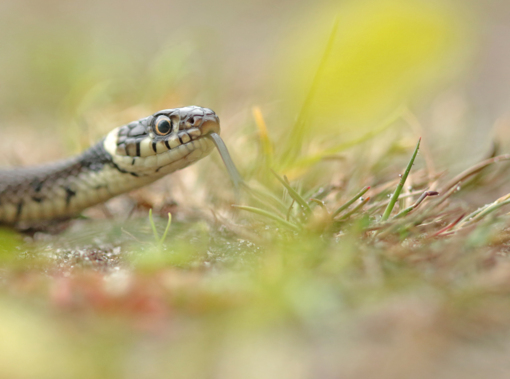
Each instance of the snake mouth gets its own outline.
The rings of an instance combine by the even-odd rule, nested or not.
[[[220,129],[219,120],[217,116],[215,116],[215,119],[204,119],[203,122],[199,128],[201,131],[203,136],[209,135],[213,133],[218,134],[220,133]]]
[[[218,117],[215,112],[208,108],[204,108],[195,106],[189,106],[191,107],[180,108],[178,112],[174,112],[169,115],[174,125],[178,126],[178,130],[173,131],[184,131],[195,128],[199,129],[203,135],[207,134],[211,132],[216,133],[220,133],[220,122]]]
[[[207,108],[196,108],[192,111],[187,111],[187,117],[181,120],[179,130],[185,130],[197,126],[201,133],[200,139],[207,138],[207,145],[211,142],[214,144],[224,163],[228,173],[236,188],[244,183],[244,182],[231,158],[227,148],[224,142],[219,135],[220,131],[219,119],[215,112]]]

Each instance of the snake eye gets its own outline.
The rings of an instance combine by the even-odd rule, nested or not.
[[[172,122],[170,118],[166,116],[160,116],[156,119],[155,126],[155,132],[159,135],[167,135],[172,129]]]

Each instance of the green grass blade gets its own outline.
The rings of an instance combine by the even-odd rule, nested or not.
[[[152,207],[150,210],[149,208],[149,220],[154,236],[156,243],[159,243],[160,240],[159,235],[157,231],[156,226],[154,222],[152,211]]]
[[[307,119],[308,119],[313,100],[318,90],[329,58],[333,49],[339,25],[339,20],[337,16],[334,22],[332,29],[329,36],[327,44],[312,82],[311,86],[302,106],[299,114],[291,132],[287,146],[283,156],[284,158],[284,162],[289,162],[297,157],[302,146],[305,133],[305,127]]]
[[[277,196],[271,192],[264,188],[259,189],[255,187],[248,187],[247,192],[251,197],[253,199],[267,207],[271,207],[277,212],[281,213],[287,211],[288,205],[284,201]]]
[[[287,190],[292,199],[293,199],[304,209],[307,214],[311,214],[311,209],[306,200],[296,191],[290,186],[288,182],[279,176],[275,171],[271,170],[274,175]]]
[[[340,153],[341,152],[365,142],[373,138],[387,130],[397,121],[401,119],[408,107],[401,105],[385,119],[381,123],[381,124],[375,127],[369,132],[361,136],[350,141],[345,142],[331,148],[325,149],[319,153],[312,155],[303,157],[299,157],[287,166],[285,167],[294,168],[299,168],[308,167],[319,162],[328,156]]]
[[[368,198],[363,199],[358,205],[349,212],[342,216],[338,221],[343,221],[347,219],[352,215],[358,212],[363,206],[367,204],[370,199],[370,197],[366,197]]]
[[[418,142],[414,152],[400,181],[395,191],[392,196],[388,205],[382,217],[381,221],[387,221],[396,203],[403,188],[413,165],[418,152],[421,141],[421,137]]]
[[[164,232],[163,235],[159,241],[159,244],[162,244],[165,240],[166,238],[171,225],[172,218],[171,213],[168,213],[168,221]]]
[[[363,196],[363,195],[372,187],[369,186],[365,187],[359,192],[351,199],[346,203],[338,208],[333,214],[333,217],[337,216],[340,213],[346,209],[351,205],[357,200]]]
[[[295,231],[300,231],[301,229],[300,227],[294,224],[287,221],[279,216],[259,208],[252,207],[248,206],[232,205],[233,207],[250,212],[269,218],[286,227],[291,229]]]

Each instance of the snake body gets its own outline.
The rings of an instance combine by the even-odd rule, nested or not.
[[[170,173],[188,166],[209,154],[215,146],[209,135],[220,131],[219,119],[211,109],[194,106],[162,110],[152,115],[114,129],[101,141],[76,157],[45,165],[23,168],[0,170],[0,223],[16,223],[22,221],[33,221],[70,218],[84,209],[136,188],[146,185]]]

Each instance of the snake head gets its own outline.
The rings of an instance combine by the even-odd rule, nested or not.
[[[109,133],[104,142],[104,147],[112,157],[113,162],[121,171],[125,171],[135,176],[163,175],[184,167],[200,159],[210,153],[214,146],[210,139],[206,138],[209,133],[220,133],[219,117],[210,109],[194,106],[189,106],[181,108],[169,109],[159,111],[150,116],[115,129]]]
[[[183,136],[187,133],[197,134],[197,130],[202,135],[213,133],[219,133],[220,129],[219,124],[219,119],[215,112],[210,109],[196,106],[190,106],[186,107],[159,111],[152,116],[148,123],[149,127],[155,138],[164,137],[172,133]]]

